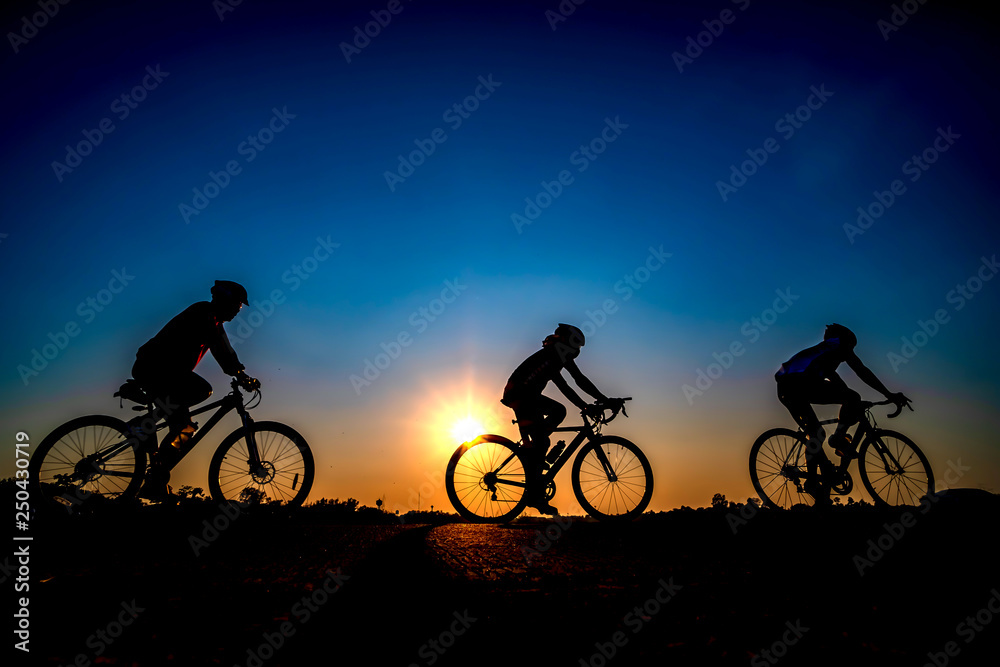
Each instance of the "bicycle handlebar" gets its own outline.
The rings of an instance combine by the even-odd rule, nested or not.
[[[868,401],[862,401],[862,405],[863,409],[867,410],[875,406],[887,405],[892,404],[896,405],[896,410],[888,415],[889,418],[895,418],[900,414],[904,405],[913,411],[913,409],[909,402],[903,403],[902,402],[898,403],[890,399],[876,402]]]
[[[625,402],[633,399],[630,396],[625,398],[609,399],[604,402],[597,402],[592,406],[601,409],[600,415],[594,417],[595,423],[602,424],[606,424],[616,418],[619,412],[628,417],[625,407]],[[588,410],[581,410],[581,414],[586,418]],[[603,414],[607,410],[611,410],[611,415],[607,417]]]

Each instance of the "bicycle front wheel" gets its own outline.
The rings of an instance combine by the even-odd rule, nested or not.
[[[523,511],[527,502],[527,478],[526,469],[516,447],[511,443],[478,439],[460,446],[450,459],[446,472],[446,488],[450,501],[460,515],[469,521],[480,523],[499,523],[511,521]]]
[[[927,458],[908,437],[896,432],[882,429],[875,431],[867,440],[859,454],[859,466],[863,484],[877,505],[919,505],[921,497],[934,492],[934,478]]]
[[[783,428],[777,428],[765,432],[757,438],[751,449],[749,459],[749,467],[752,484],[763,503],[774,509],[788,509],[795,505],[811,505],[815,502],[814,497],[803,490],[803,484],[807,477],[805,440],[801,433]]]
[[[307,497],[314,481],[315,467],[313,456],[304,438],[289,426],[274,422],[256,422],[249,427],[241,427],[229,435],[220,445],[214,454],[209,469],[209,488],[212,498],[217,502],[234,502],[247,505],[266,505],[293,508],[301,506]],[[250,436],[256,446],[259,462],[255,462],[251,453]]]
[[[137,440],[129,438],[128,426],[124,421],[110,416],[94,415],[77,418],[64,424],[45,437],[34,453],[29,464],[29,478],[34,489],[33,495],[40,500],[40,505],[64,508],[70,512],[83,503],[104,500],[122,500],[134,497],[142,484],[146,465],[146,457]]]
[[[573,463],[572,482],[575,494],[582,507],[592,516],[601,520],[629,520],[641,515],[650,502],[653,489],[653,476],[651,467],[645,455],[634,443],[616,436],[604,436],[591,441],[583,447]]]

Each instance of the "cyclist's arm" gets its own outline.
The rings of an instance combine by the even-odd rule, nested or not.
[[[575,406],[581,410],[587,409],[588,405],[570,386],[562,376],[561,373],[557,373],[552,379],[553,382],[560,390]]]
[[[859,378],[869,386],[883,394],[886,399],[893,399],[895,395],[889,391],[870,369],[865,366],[858,356],[852,352],[844,359],[848,365],[855,373]]]
[[[579,387],[599,402],[605,402],[609,400],[580,370],[574,361],[570,360],[565,366]]]
[[[214,357],[222,369],[227,375],[234,376],[245,369],[244,365],[239,361],[238,357],[229,340],[224,328],[221,323],[217,323],[214,328],[213,335],[213,339],[210,345],[210,349]]]

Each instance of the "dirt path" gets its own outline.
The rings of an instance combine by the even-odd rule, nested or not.
[[[954,641],[955,665],[974,665],[1000,647],[1000,614],[995,625],[988,605],[1000,582],[994,540],[998,517],[991,509],[956,506],[906,512],[765,513],[734,529],[732,518],[717,512],[671,513],[616,527],[578,519],[508,526],[453,524],[438,526],[343,526],[302,514],[291,521],[238,516],[212,538],[204,526],[218,516],[146,513],[125,527],[106,521],[66,522],[41,533],[34,544],[36,581],[32,588],[33,644],[37,664],[240,665],[247,667],[342,664],[385,665],[613,664],[730,665],[794,664],[922,665]],[[980,614],[976,626],[959,624]]]

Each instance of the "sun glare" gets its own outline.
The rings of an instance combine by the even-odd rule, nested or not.
[[[458,443],[465,442],[473,439],[477,436],[485,433],[486,429],[479,420],[470,416],[457,421],[452,427],[451,434]]]

